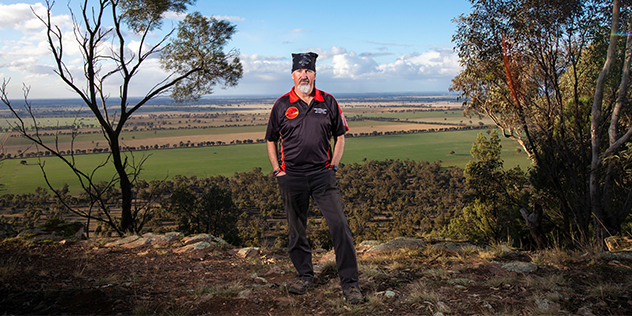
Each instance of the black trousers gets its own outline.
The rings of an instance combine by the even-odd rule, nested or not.
[[[334,246],[337,267],[342,290],[359,286],[358,270],[356,254],[353,242],[351,230],[343,211],[343,207],[335,176],[335,172],[328,168],[317,174],[308,176],[293,176],[288,174],[276,178],[282,196],[289,228],[289,240],[288,251],[293,264],[297,271],[297,278],[312,282],[314,277],[311,249],[306,234],[307,219],[310,195],[313,198],[327,222]]]

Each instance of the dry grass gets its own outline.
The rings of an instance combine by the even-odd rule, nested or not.
[[[556,291],[560,290],[565,287],[569,284],[569,280],[560,275],[553,275],[545,277],[527,275],[529,276],[524,276],[523,283],[526,286],[538,291],[550,291],[548,290]]]
[[[204,284],[200,284],[195,288],[193,292],[195,296],[201,296],[208,295],[220,297],[225,298],[229,298],[234,296],[246,288],[244,286],[240,281],[235,281],[225,284],[214,284],[211,286]]]
[[[319,276],[325,281],[304,296],[294,296],[287,293],[287,284],[295,272],[289,260],[278,260],[275,264],[287,273],[275,281],[276,287],[260,287],[252,284],[252,272],[260,275],[271,267],[257,260],[264,258],[233,259],[221,251],[212,251],[204,260],[217,260],[217,264],[225,264],[227,260],[240,266],[238,270],[220,272],[232,274],[224,283],[200,280],[196,271],[180,274],[178,280],[195,274],[199,278],[178,289],[185,294],[168,304],[146,293],[137,294],[137,301],[132,300],[127,313],[135,315],[178,315],[199,314],[201,309],[195,306],[209,306],[219,301],[231,306],[232,301],[241,312],[243,306],[263,303],[276,308],[272,314],[285,315],[401,315],[432,315],[438,312],[448,315],[558,315],[562,314],[577,315],[579,308],[588,308],[594,315],[615,314],[626,315],[632,310],[628,290],[632,284],[632,276],[628,262],[606,259],[590,248],[576,252],[564,251],[558,248],[529,253],[513,251],[501,244],[492,249],[482,250],[467,249],[459,253],[452,253],[429,246],[359,257],[360,283],[367,302],[358,306],[345,304],[340,291],[334,261],[323,262],[324,270]],[[150,287],[148,278],[130,283],[128,275],[114,270],[106,274],[100,273],[101,258],[97,259],[92,251],[90,255],[64,255],[69,262],[64,279],[83,279],[92,276],[89,286],[92,290],[95,285],[113,291],[132,288],[136,291]],[[58,273],[53,265],[18,265],[19,261],[37,260],[51,257],[53,252],[29,247],[0,256],[0,280],[30,273],[32,280],[44,279],[44,288],[56,280],[53,275]],[[480,265],[483,259],[502,262],[530,261],[540,266],[536,272],[516,273],[499,270],[496,265]],[[137,265],[134,276],[146,271],[146,258],[127,256],[124,250],[107,253],[107,259],[124,258]],[[240,299],[239,294],[245,290],[252,290],[252,299]],[[184,259],[180,268],[172,271],[185,271],[193,262]],[[395,297],[386,297],[385,293],[395,293]],[[222,310],[226,316],[233,311]],[[254,305],[253,310],[266,305]],[[243,276],[233,277],[239,272]],[[167,283],[173,280],[166,277]]]
[[[626,293],[629,289],[618,283],[612,282],[599,281],[598,283],[590,287],[588,293],[589,297],[594,297],[602,299],[615,299],[621,296]]]
[[[422,280],[418,280],[410,284],[409,287],[410,292],[409,297],[409,302],[413,304],[421,304],[425,302],[429,302],[434,303],[438,302],[442,296],[431,289],[435,287]]]
[[[518,282],[518,277],[513,275],[496,275],[498,276],[493,276],[486,280],[485,285],[496,290],[506,286],[506,285],[510,285],[515,284]]]
[[[0,258],[0,280],[4,281],[6,279],[14,274],[17,268],[17,267],[21,260],[21,256],[19,253],[12,256],[8,256]]]

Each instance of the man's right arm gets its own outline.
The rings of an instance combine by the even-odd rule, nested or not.
[[[279,169],[278,154],[278,142],[276,141],[269,141],[268,139],[267,144],[267,151],[270,162],[272,166],[275,171]],[[277,174],[277,176],[280,176],[285,175],[285,171],[282,171]]]

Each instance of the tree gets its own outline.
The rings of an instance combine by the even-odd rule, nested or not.
[[[67,66],[68,58],[62,31],[51,20],[52,2],[47,2],[48,12],[47,16],[38,16],[46,28],[49,47],[56,65],[56,74],[72,92],[81,98],[99,122],[103,135],[108,142],[109,156],[102,164],[89,171],[82,170],[77,166],[73,150],[67,156],[60,150],[58,144],[47,144],[43,142],[38,131],[36,117],[28,100],[29,88],[25,88],[24,108],[36,126],[35,130],[28,131],[17,108],[12,105],[6,93],[7,79],[0,89],[2,100],[19,120],[13,129],[63,161],[77,177],[83,189],[90,197],[90,205],[98,208],[99,212],[89,212],[66,203],[66,207],[81,216],[105,222],[120,234],[139,231],[146,215],[148,203],[133,206],[136,182],[147,157],[135,157],[132,152],[123,152],[120,135],[128,119],[152,98],[169,93],[175,100],[198,99],[201,95],[213,93],[213,86],[221,84],[225,87],[235,86],[243,73],[237,50],[223,51],[236,30],[234,26],[227,22],[205,17],[197,13],[190,14],[178,25],[175,38],[173,30],[156,43],[149,43],[151,32],[161,28],[162,14],[168,11],[184,12],[192,0],[100,0],[91,8],[93,2],[85,1],[80,5],[80,15],[73,15],[74,27],[74,36],[83,57],[83,82]],[[151,57],[160,55],[160,62],[167,75],[135,103],[130,98],[130,87],[133,80]],[[120,220],[113,217],[111,207],[105,201],[104,193],[114,186],[120,190],[121,216]],[[99,186],[93,181],[94,173],[108,164],[113,165],[116,172],[105,186]],[[134,51],[127,48],[128,40],[126,36],[130,32],[139,38],[138,48]],[[111,103],[108,85],[118,86],[118,100]],[[50,189],[59,197],[63,196],[49,184]],[[40,161],[40,166],[46,178],[45,164]],[[76,127],[72,133],[76,137]]]
[[[205,232],[221,238],[232,244],[239,245],[239,231],[236,226],[240,217],[240,213],[233,201],[229,189],[220,187],[223,178],[210,178],[198,181],[197,178],[181,178],[181,181],[176,184],[169,198],[170,204],[165,207],[170,216],[177,222],[179,230],[187,234],[200,233]],[[223,183],[227,187],[228,183]]]
[[[630,117],[629,95],[628,91],[632,61],[632,14],[628,23],[628,31],[621,77],[618,89],[611,87],[611,91],[617,93],[613,103],[603,99],[608,89],[606,81],[615,61],[620,30],[623,26],[620,22],[621,0],[613,0],[610,36],[606,59],[597,79],[591,112],[591,156],[589,189],[595,230],[600,240],[619,233],[622,224],[632,209],[632,189],[628,184],[623,190],[618,187],[629,181],[629,176],[625,169],[629,170],[630,160],[623,160],[617,154],[629,155],[629,146],[627,150],[621,146],[629,142],[632,135],[632,125]],[[604,143],[605,134],[608,141]]]
[[[485,115],[493,119],[505,137],[518,140],[534,164],[528,177],[541,196],[555,197],[547,203],[547,214],[558,226],[569,244],[585,243],[591,238],[592,232],[606,226],[610,233],[618,233],[620,224],[630,212],[630,189],[622,185],[624,180],[622,172],[630,162],[617,159],[594,139],[602,139],[610,118],[618,132],[630,129],[629,107],[620,107],[622,120],[616,119],[615,103],[617,91],[627,94],[618,88],[620,80],[612,76],[599,75],[600,69],[595,66],[604,62],[609,39],[603,34],[610,34],[612,29],[605,23],[612,19],[620,30],[619,22],[608,14],[609,5],[602,1],[523,0],[522,1],[474,1],[472,14],[457,18],[458,29],[453,39],[464,69],[453,81],[451,90],[459,92],[469,115]],[[604,86],[603,101],[598,108],[607,114],[599,118],[591,104],[597,94],[598,81]],[[612,169],[600,168],[594,163],[596,147],[600,161],[610,156]],[[624,48],[616,46],[616,38],[611,38],[612,49],[620,55]],[[615,62],[613,57],[609,64],[616,69],[626,69],[621,62]],[[595,204],[609,205],[602,217]],[[619,220],[618,224],[599,217]],[[618,140],[624,142],[630,138],[622,137]],[[612,147],[612,154],[620,150]]]
[[[471,153],[474,159],[467,164],[464,172],[468,186],[474,193],[475,198],[465,206],[457,216],[451,221],[447,228],[448,234],[457,237],[466,238],[478,243],[496,243],[508,238],[516,242],[520,240],[524,234],[524,227],[519,222],[520,215],[519,210],[528,203],[527,181],[522,170],[518,167],[508,170],[504,170],[503,162],[500,157],[502,147],[498,134],[495,129],[487,140],[483,133],[479,133],[477,140],[472,146]]]

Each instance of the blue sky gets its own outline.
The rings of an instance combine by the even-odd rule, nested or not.
[[[468,0],[425,1],[328,1],[200,1],[188,11],[198,11],[205,15],[228,20],[237,26],[237,32],[227,47],[239,50],[244,70],[243,78],[236,88],[216,89],[215,95],[250,95],[255,94],[278,95],[289,91],[292,85],[290,77],[291,53],[313,51],[319,54],[317,65],[317,87],[330,93],[381,92],[447,92],[451,80],[460,70],[451,39],[456,27],[452,20],[460,15],[469,13],[471,6]],[[21,98],[23,83],[31,87],[30,96],[34,98],[75,97],[55,76],[41,24],[33,15],[31,9],[43,14],[45,2],[0,1],[0,78],[12,78],[9,87],[10,98]],[[133,83],[132,95],[140,96],[166,75],[158,67],[157,60],[153,58]],[[71,39],[71,20],[65,1],[57,1],[53,11],[53,18],[65,34],[67,39]],[[81,56],[68,43],[66,63],[70,69],[81,70]],[[169,28],[177,24],[179,17],[169,14],[163,28]],[[117,93],[117,82],[112,82],[109,88],[114,97]],[[78,11],[79,1],[71,1],[70,7]],[[130,49],[136,39],[130,35]],[[157,41],[160,34],[151,39]]]

